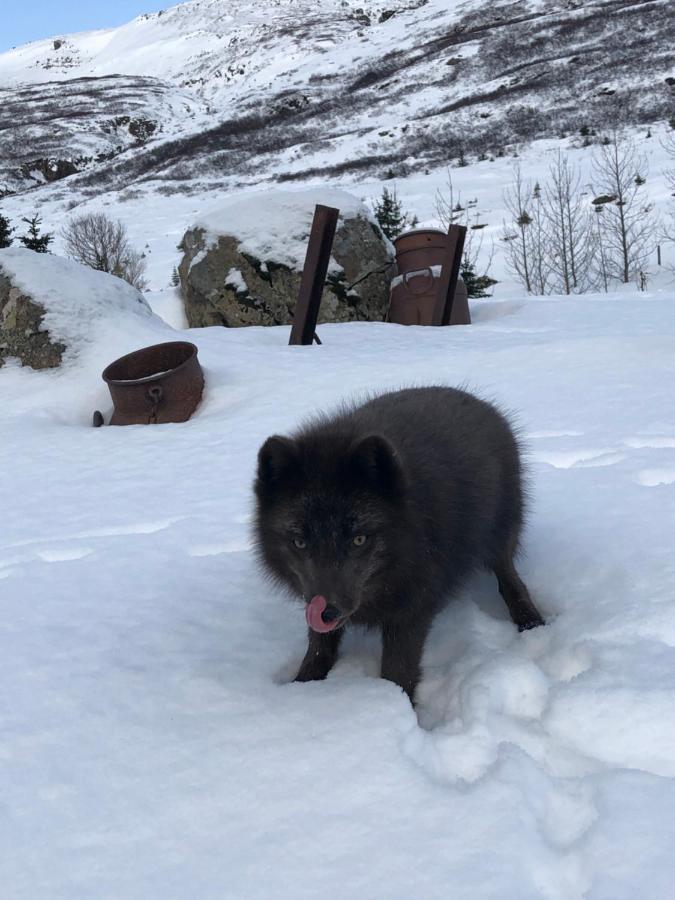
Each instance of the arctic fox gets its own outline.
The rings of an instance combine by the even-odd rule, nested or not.
[[[446,387],[421,387],[387,393],[359,405],[345,406],[334,415],[320,416],[289,437],[271,436],[260,449],[255,490],[257,499],[256,532],[259,557],[268,574],[304,601],[308,631],[308,648],[296,681],[324,679],[334,664],[345,627],[354,624],[380,628],[383,642],[381,676],[400,685],[413,702],[425,641],[434,617],[471,572],[486,567],[493,571],[513,622],[522,630],[545,624],[514,566],[523,520],[523,496],[518,445],[508,421],[495,407],[463,391]]]

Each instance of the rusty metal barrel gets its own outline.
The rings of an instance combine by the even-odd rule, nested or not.
[[[397,271],[398,275],[404,275],[409,272],[423,269],[429,266],[442,265],[443,256],[447,243],[447,233],[438,229],[413,229],[398,236],[394,241]]]
[[[203,372],[197,357],[197,347],[190,342],[174,341],[150,346],[130,353],[109,364],[101,375],[108,386],[115,406],[110,425],[146,424],[188,421],[201,400],[204,383]]]
[[[447,246],[448,236],[445,232],[435,229],[417,229],[402,234],[394,240],[398,276],[392,281],[388,321],[399,324],[431,325],[438,292],[438,283]],[[457,283],[450,321],[450,325],[471,323],[466,287],[460,277]]]
[[[426,267],[425,269],[409,272],[393,280],[391,289],[388,322],[406,325],[431,325],[436,302],[440,267]],[[449,325],[462,324],[471,324],[466,287],[460,278],[457,283],[450,321]]]

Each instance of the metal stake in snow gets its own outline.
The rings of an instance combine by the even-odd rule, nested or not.
[[[461,261],[467,228],[459,225],[451,224],[448,230],[448,239],[439,279],[437,296],[432,319],[432,324],[436,326],[449,325],[459,274]]]
[[[314,339],[319,342],[315,332],[317,320],[339,214],[339,209],[316,204],[302,276],[298,299],[289,341],[289,345],[311,345]]]

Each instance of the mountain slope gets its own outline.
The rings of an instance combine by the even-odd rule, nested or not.
[[[597,0],[593,2],[448,2],[444,0],[411,0],[389,3],[330,0],[320,5],[302,0],[266,0],[252,7],[238,0],[193,0],[157,14],[143,16],[119,28],[40,40],[0,55],[1,104],[11,109],[20,102],[30,118],[33,139],[17,130],[15,114],[0,117],[0,191],[13,192],[37,184],[35,160],[63,160],[75,188],[124,188],[142,179],[230,178],[236,184],[267,177],[299,180],[320,171],[330,174],[352,171],[404,174],[408,167],[437,164],[461,153],[499,153],[507,144],[578,130],[655,121],[672,113],[675,26],[666,0]],[[149,122],[142,139],[110,139],[109,121],[124,117]],[[54,131],[50,93],[59,95],[59,129]],[[94,109],[82,103],[83,86],[97,93]],[[73,170],[91,170],[81,181]]]

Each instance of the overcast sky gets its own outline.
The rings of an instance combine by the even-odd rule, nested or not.
[[[165,0],[161,3],[150,0],[31,0],[21,2],[7,2],[6,9],[4,2],[0,35],[0,52],[30,41],[78,31],[109,27],[120,25],[145,12],[154,12],[176,4],[176,0]]]

